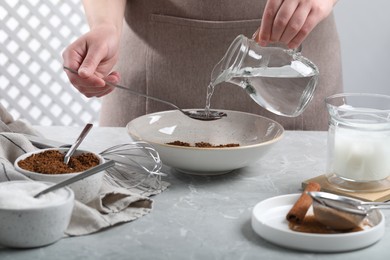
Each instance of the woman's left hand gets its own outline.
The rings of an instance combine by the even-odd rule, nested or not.
[[[255,39],[260,45],[265,46],[271,42],[281,42],[285,44],[290,48],[297,48],[314,28],[319,23],[330,14],[337,0],[268,0],[265,7],[259,32]]]

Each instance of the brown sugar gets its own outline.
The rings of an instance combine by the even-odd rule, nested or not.
[[[84,153],[77,155],[73,155],[70,159],[68,164],[64,164],[64,154],[63,154],[57,150],[48,150],[43,152],[31,155],[23,160],[19,161],[18,164],[22,169],[34,172],[46,174],[57,174],[70,173],[81,172],[93,167],[99,164],[99,158],[92,153]]]
[[[168,145],[172,145],[189,147],[208,148],[221,148],[232,147],[236,147],[240,146],[239,144],[235,143],[222,144],[218,145],[214,145],[208,142],[198,142],[193,145],[189,144],[191,143],[183,142],[178,140],[176,141],[175,141],[167,143]]]

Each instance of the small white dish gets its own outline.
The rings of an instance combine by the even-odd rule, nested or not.
[[[293,231],[288,227],[288,223],[286,216],[288,212],[297,200],[301,194],[288,194],[267,199],[256,204],[252,212],[252,227],[256,233],[264,239],[270,242],[280,246],[292,249],[314,252],[338,252],[356,250],[369,246],[377,242],[383,237],[385,230],[385,217],[379,210],[375,210],[369,218],[373,225],[361,231],[356,232],[333,234],[316,234]]]
[[[141,140],[149,143],[154,146],[158,152],[163,163],[185,173],[200,175],[216,175],[226,173],[236,169],[250,165],[258,160],[275,144],[282,138],[284,131],[283,127],[278,123],[270,119],[257,115],[238,111],[218,110],[226,113],[227,117],[213,121],[203,121],[191,119],[176,110],[171,110],[144,115],[135,119],[128,123],[127,128],[129,135],[135,140]],[[223,145],[235,143],[240,145],[237,147],[223,147],[201,148],[192,146],[198,142],[207,142],[213,145]],[[192,145],[191,147],[168,145],[169,142],[179,141],[188,143]]]
[[[69,186],[74,192],[76,200],[77,200],[83,203],[87,203],[96,198],[101,187],[103,182],[105,171],[100,172],[69,185]],[[33,180],[47,182],[58,183],[70,178],[76,175],[82,172],[71,173],[55,174],[44,174],[30,171],[23,169],[18,165],[19,161],[23,160],[30,156],[34,154],[41,153],[48,150],[57,150],[64,154],[68,151],[68,148],[48,148],[27,153],[20,156],[15,160],[14,165],[15,169],[26,176]],[[100,164],[104,163],[104,158],[100,155],[89,151],[81,150],[75,150],[74,156],[82,153],[92,153],[99,158]]]
[[[54,243],[63,237],[65,231],[69,224],[71,217],[74,204],[74,193],[68,186],[43,195],[38,198],[32,198],[36,193],[54,184],[27,180],[25,181],[12,181],[0,183],[0,245],[15,248],[28,248],[44,246]]]

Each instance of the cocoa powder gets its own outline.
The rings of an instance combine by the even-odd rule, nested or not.
[[[84,153],[77,155],[73,155],[70,159],[68,164],[64,164],[64,154],[57,150],[48,150],[40,153],[34,154],[18,162],[19,167],[28,171],[46,174],[57,174],[70,173],[81,172],[93,167],[99,164],[99,158],[92,153]]]

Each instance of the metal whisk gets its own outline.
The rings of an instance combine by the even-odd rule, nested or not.
[[[116,162],[115,166],[106,170],[105,178],[110,184],[129,189],[136,189],[144,193],[155,194],[162,190],[163,184],[160,176],[166,176],[166,174],[161,172],[162,164],[158,152],[150,144],[141,141],[137,142],[134,142],[113,146],[99,153],[106,159],[113,160]]]

